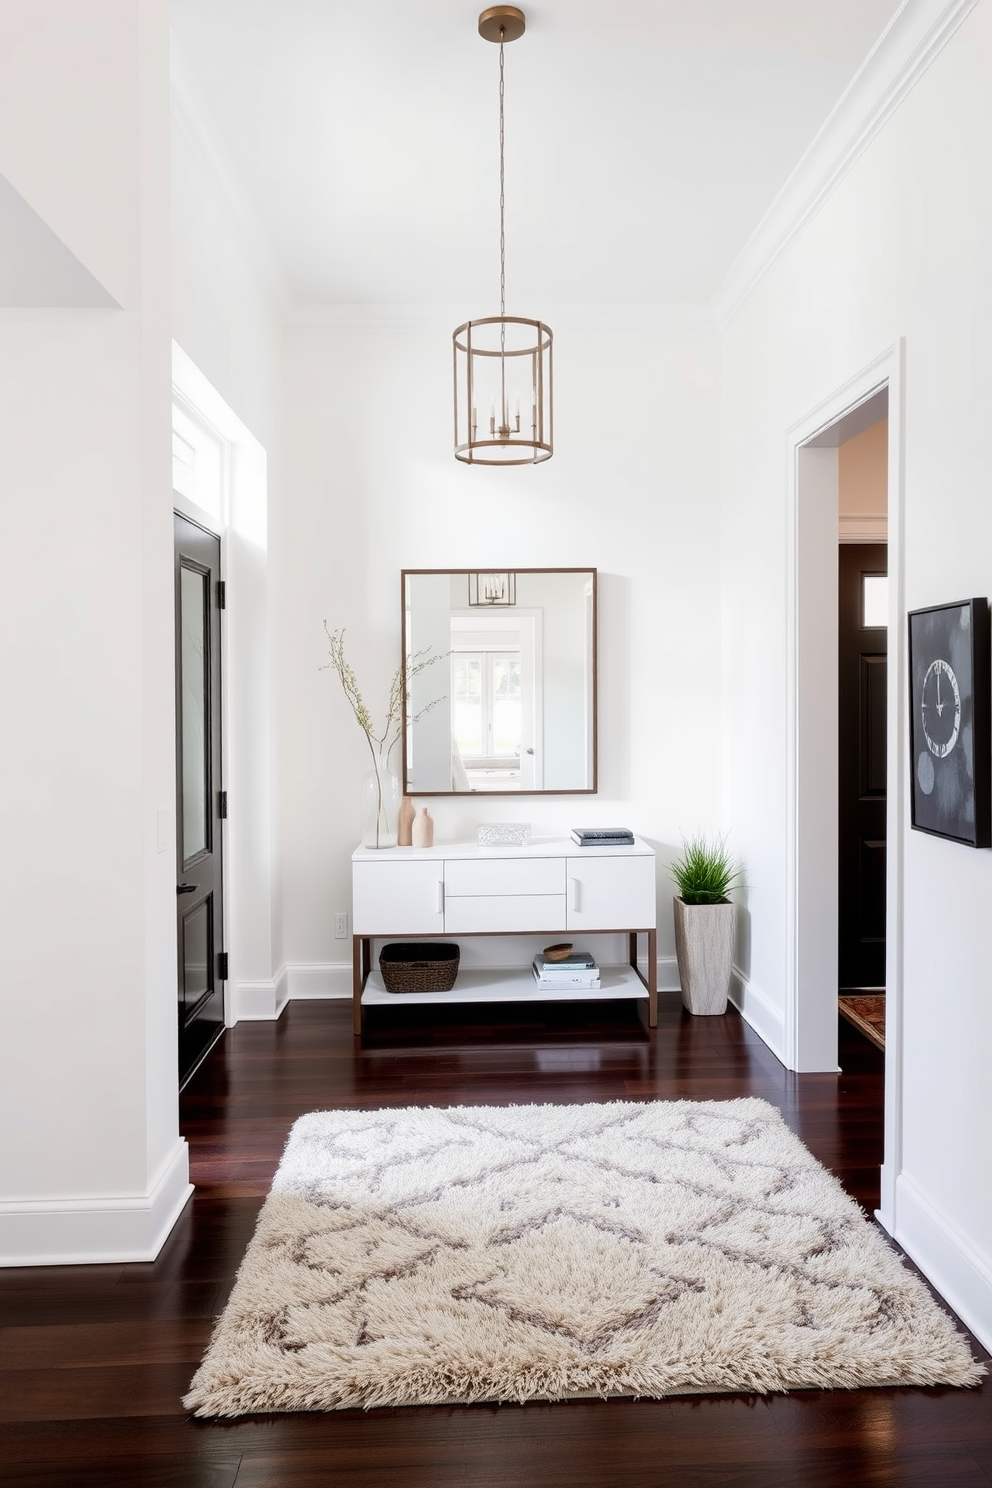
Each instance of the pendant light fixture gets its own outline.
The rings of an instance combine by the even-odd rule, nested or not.
[[[524,35],[525,14],[515,6],[503,5],[488,8],[479,17],[479,33],[485,40],[499,44],[500,314],[464,322],[453,333],[455,438],[455,458],[467,463],[491,465],[515,465],[544,462],[553,454],[552,330],[541,321],[506,314],[505,283],[504,45]]]

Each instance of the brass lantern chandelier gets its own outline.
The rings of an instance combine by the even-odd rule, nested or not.
[[[500,314],[464,322],[453,333],[455,438],[455,458],[467,463],[490,465],[539,464],[553,455],[552,331],[543,321],[505,314],[504,44],[520,37],[525,31],[525,14],[515,6],[501,5],[488,8],[479,17],[479,33],[485,40],[499,44],[500,292]]]

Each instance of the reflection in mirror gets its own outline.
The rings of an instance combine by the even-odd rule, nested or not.
[[[402,573],[404,653],[410,682],[404,732],[403,789],[410,794],[590,792],[596,791],[596,569],[560,569],[491,574],[462,571],[407,570]]]

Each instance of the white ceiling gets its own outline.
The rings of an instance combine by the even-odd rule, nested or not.
[[[624,0],[525,0],[527,35],[506,48],[507,309],[538,314],[544,304],[707,304],[764,214],[900,6],[898,0]],[[478,315],[498,306],[498,49],[477,35],[477,0],[170,0],[173,28],[199,94],[269,240],[292,299],[300,304],[405,304],[470,302]]]

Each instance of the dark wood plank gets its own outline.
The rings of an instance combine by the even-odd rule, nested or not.
[[[533,1488],[649,1488],[794,1488],[992,1486],[992,1389],[806,1392],[770,1397],[689,1397],[660,1401],[574,1401],[521,1406],[335,1412],[203,1423],[188,1417],[180,1404],[216,1315],[222,1309],[294,1119],[312,1109],[423,1105],[758,1097],[769,1101],[870,1214],[878,1203],[883,1134],[883,1055],[842,1022],[839,1076],[789,1074],[739,1017],[691,1018],[675,996],[660,996],[658,1030],[649,1032],[631,1007],[607,1004],[513,1010],[438,1008],[426,1018],[372,1019],[365,1047],[355,1048],[348,1003],[292,1003],[278,1024],[244,1024],[226,1034],[182,1095],[181,1110],[196,1191],[157,1260],[147,1265],[0,1271],[0,1395],[5,1423],[0,1451],[4,1488],[116,1488],[303,1488],[332,1481],[340,1488]]]

